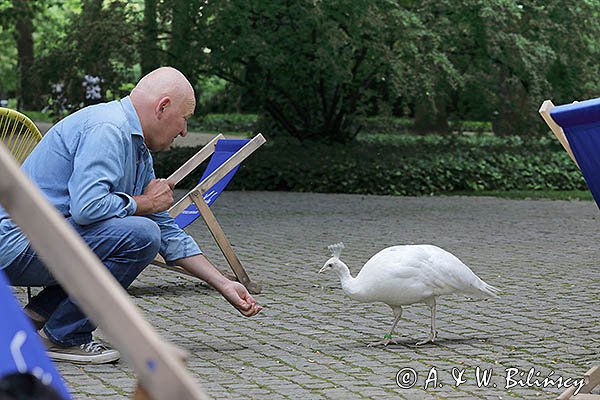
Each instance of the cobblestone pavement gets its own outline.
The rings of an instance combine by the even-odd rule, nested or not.
[[[599,295],[600,288],[598,210],[592,202],[508,200],[482,197],[396,197],[294,193],[226,192],[212,207],[251,277],[262,284],[263,292],[256,297],[264,307],[262,314],[249,320],[236,313],[219,294],[195,279],[150,266],[128,291],[136,304],[164,338],[190,351],[189,369],[212,399],[510,399],[553,398],[564,390],[555,384],[545,388],[534,385],[545,378],[580,378],[593,364],[600,364]],[[346,246],[342,256],[354,275],[372,254],[385,247],[398,244],[433,243],[457,255],[485,281],[504,290],[501,298],[476,302],[453,295],[438,301],[439,342],[416,347],[415,343],[428,334],[429,312],[425,305],[407,306],[397,332],[401,343],[383,348],[367,348],[366,343],[380,339],[389,331],[393,318],[390,308],[381,304],[363,304],[346,298],[334,273],[316,273],[329,256],[325,246],[343,240]],[[136,378],[125,360],[114,365],[86,366],[59,364],[60,370],[77,399],[130,399]],[[198,220],[189,231],[202,245],[208,257],[225,270],[226,265],[203,223]],[[413,370],[418,379],[414,387],[402,390],[396,381],[398,371],[405,370],[404,382]],[[477,368],[491,375],[491,380],[477,385]],[[457,386],[455,381],[464,369],[463,383]]]

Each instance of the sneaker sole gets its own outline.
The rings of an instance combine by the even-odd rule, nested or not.
[[[116,351],[112,352],[108,352],[104,354],[88,356],[79,355],[60,352],[55,352],[51,350],[47,350],[46,352],[49,358],[54,361],[60,361],[69,362],[77,364],[102,364],[114,362],[118,361],[120,358],[120,353]]]

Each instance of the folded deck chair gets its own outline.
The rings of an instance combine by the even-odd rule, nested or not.
[[[550,100],[545,101],[539,111],[542,116],[581,171],[597,205],[600,207],[600,98],[555,107]]]
[[[0,343],[0,390],[0,398],[9,398],[7,391],[23,393],[23,398],[42,398],[41,393],[53,392],[56,398],[72,399],[61,377],[45,353],[45,349],[35,329],[23,312],[21,307],[16,298],[14,297],[4,273],[0,270],[0,302],[1,306]],[[27,379],[27,375],[35,377],[34,379]],[[32,386],[32,380],[38,384]],[[32,389],[37,394],[31,393]]]
[[[241,283],[253,294],[260,293],[260,285],[250,279],[213,213],[209,208],[231,180],[241,162],[265,142],[265,138],[260,134],[251,139],[225,139],[220,133],[168,178],[177,184],[206,159],[211,158],[197,186],[190,191],[168,210],[170,215],[174,217],[176,223],[182,228],[186,227],[201,215],[220,249],[233,271],[237,280]],[[155,264],[177,271],[185,273],[181,268],[168,266],[158,258]]]
[[[184,352],[160,338],[152,326],[148,323],[123,289],[76,232],[19,168],[4,146],[0,143],[0,203],[29,239],[33,248],[39,253],[53,276],[89,317],[102,328],[116,348],[121,351],[136,373],[141,393],[147,393],[152,399],[171,399],[196,400],[208,398],[183,364],[180,355]],[[0,302],[2,313],[1,327],[5,327],[4,304]]]

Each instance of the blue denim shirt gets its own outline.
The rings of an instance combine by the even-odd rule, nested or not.
[[[127,97],[121,100],[87,107],[67,117],[50,129],[23,164],[22,169],[42,191],[63,216],[70,217],[81,226],[114,217],[122,218],[134,214],[137,206],[132,196],[140,195],[151,180],[155,178],[151,154],[145,144],[140,122],[130,99]],[[202,253],[195,241],[174,223],[166,211],[146,216],[157,222],[162,234],[160,253],[168,262]],[[28,245],[28,240],[8,216],[4,209],[0,207],[0,269],[7,267]]]

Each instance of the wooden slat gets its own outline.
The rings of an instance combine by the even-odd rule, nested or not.
[[[194,191],[190,195],[204,220],[212,235],[227,261],[231,267],[238,281],[246,287],[250,293],[255,294],[260,293],[261,289],[259,285],[254,282],[252,282],[234,251],[230,243],[216,218],[198,191]]]
[[[206,396],[174,353],[172,347],[162,340],[131,301],[125,291],[72,228],[21,171],[4,147],[0,144],[0,202],[8,212],[13,220],[28,237],[32,245],[40,255],[52,274],[88,316],[106,332],[112,342],[132,365],[140,383],[154,399],[206,399]]]
[[[231,157],[214,171],[194,188],[190,193],[194,191],[199,191],[202,195],[216,183],[234,169],[239,164],[255,151],[259,147],[266,142],[266,141],[262,134],[258,134]],[[169,209],[169,214],[174,217],[178,215],[186,209],[192,202],[191,196],[185,196]]]
[[[176,185],[203,162],[214,153],[217,141],[223,138],[223,134],[219,134],[216,136],[185,163],[172,174],[169,176],[168,180],[172,181]]]
[[[567,152],[575,164],[579,167],[579,166],[570,147],[570,145],[563,130],[552,118],[550,114],[553,108],[554,108],[554,104],[549,100],[545,100],[539,110],[539,112],[544,120],[550,128],[559,141],[563,147]]]
[[[575,396],[573,396],[574,392],[576,391],[576,387],[571,387],[565,390],[562,394],[557,397],[557,400],[600,400],[600,395],[595,395],[589,394],[596,386],[600,385],[600,366],[594,366],[589,370],[585,373],[583,378],[585,383],[582,387],[579,393]]]

